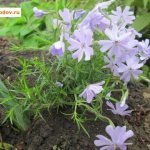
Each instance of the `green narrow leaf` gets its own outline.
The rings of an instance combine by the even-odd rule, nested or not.
[[[58,10],[65,8],[66,4],[66,0],[56,0],[55,3],[55,9]]]
[[[140,16],[138,16],[133,24],[133,27],[138,31],[140,31],[146,27],[150,24],[150,13],[145,13],[147,14],[144,14]]]
[[[30,121],[24,111],[22,106],[19,105],[17,100],[16,100],[14,96],[13,98],[9,91],[5,85],[0,78],[0,97],[3,98],[7,99],[9,100],[4,103],[1,104],[5,107],[5,108],[7,112],[13,112],[13,116],[10,116],[13,118],[9,118],[10,120],[12,120],[19,129],[24,130],[24,131],[28,129],[30,122]],[[0,104],[2,101],[3,100],[0,100]],[[7,116],[6,115],[7,120],[8,118]],[[15,107],[16,106],[18,107]]]
[[[35,3],[39,4],[40,2],[40,0],[32,0],[33,3]]]
[[[73,1],[68,1],[67,6],[68,7],[73,8],[77,8],[75,7],[80,6],[83,1],[84,0],[71,0]]]
[[[22,106],[18,105],[14,111],[14,116],[13,120],[18,128],[25,131],[28,129],[30,122],[30,121],[25,114],[25,112],[23,110]]]
[[[25,25],[23,25],[22,27],[21,25],[20,34],[21,36],[25,36],[26,35],[33,31],[33,29],[30,29],[32,28]]]
[[[4,84],[0,78],[0,96],[2,96],[4,98],[8,97],[9,92],[5,85]]]
[[[135,0],[125,0],[125,4],[129,6],[131,6],[134,1]]]
[[[145,81],[149,83],[150,85],[150,79],[142,75],[141,74],[140,79]]]
[[[52,23],[53,20],[50,15],[47,15],[45,18],[46,29],[49,31],[53,28]]]
[[[0,32],[0,36],[6,36],[7,34],[10,30],[11,29],[7,27],[3,27],[2,31],[1,29]]]
[[[144,8],[146,8],[148,4],[149,0],[143,0]]]
[[[22,10],[22,16],[24,16],[28,18],[29,18],[33,15],[33,11],[32,10],[34,6],[32,5],[32,1],[26,1],[28,2],[24,2],[20,4],[20,6]]]
[[[30,48],[29,49],[32,47],[35,49],[37,49],[39,44],[38,45],[38,41],[35,39],[34,35],[35,37],[34,33],[33,36],[30,36],[26,38],[23,42],[23,46],[26,48]]]
[[[3,150],[9,150],[13,148],[13,146],[9,144],[4,142],[0,142],[0,149]]]
[[[84,8],[87,9],[93,7],[94,7],[95,3],[96,5],[96,0],[88,0],[87,3],[83,4],[85,5]]]
[[[146,77],[147,76],[149,75],[150,69],[147,65],[145,65],[142,67],[143,73]]]

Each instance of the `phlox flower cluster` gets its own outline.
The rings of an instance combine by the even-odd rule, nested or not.
[[[50,48],[51,54],[54,56],[62,57],[65,55],[65,51],[71,53],[73,59],[76,59],[79,63],[83,60],[87,61],[92,60],[93,55],[95,55],[93,46],[96,42],[99,46],[99,53],[103,53],[105,65],[101,69],[108,68],[114,76],[119,78],[126,84],[133,79],[137,79],[142,72],[140,69],[150,57],[150,43],[148,39],[142,41],[136,40],[143,35],[139,33],[131,26],[135,19],[134,13],[130,9],[127,5],[123,10],[121,7],[117,7],[117,8],[108,14],[107,9],[115,0],[110,0],[106,2],[99,3],[88,13],[84,10],[70,10],[65,8],[58,13],[60,19],[53,19],[53,27],[61,29],[61,34],[59,38]],[[111,139],[109,139],[101,134],[96,137],[99,139],[94,141],[95,145],[100,147],[100,150],[114,150],[118,149],[125,150],[127,149],[127,145],[130,145],[132,143],[124,143],[127,139],[133,136],[133,132],[131,130],[127,131],[125,126],[121,127],[120,126],[114,127],[110,125],[106,127],[106,131],[109,135]],[[92,100],[98,96],[104,90],[102,85],[105,85],[105,81],[102,81],[98,83],[93,83],[88,85],[79,96],[82,98],[86,99],[87,103],[92,103]],[[133,110],[127,110],[129,106],[126,104],[123,105],[119,102],[115,104],[112,103],[108,100],[106,103],[109,108],[113,114],[117,114],[123,116],[130,115]],[[44,11],[33,8],[35,15],[39,18],[47,13]],[[95,41],[94,36],[95,32],[97,32],[100,31],[99,33],[105,35],[106,39],[101,39],[100,36],[98,41]],[[64,87],[60,83],[56,83],[61,87]],[[74,26],[74,22],[76,23]]]
[[[118,6],[116,10],[109,14],[106,12],[106,8],[115,0],[110,0],[110,1],[98,4],[85,16],[85,10],[80,10],[72,11],[66,8],[64,10],[60,10],[59,13],[61,19],[54,19],[53,24],[55,28],[60,27],[62,32],[61,36],[63,35],[61,42],[59,42],[59,48],[55,47],[58,43],[54,43],[53,47],[51,51],[52,55],[56,55],[61,56],[64,54],[64,42],[68,42],[69,46],[65,48],[65,50],[72,52],[73,59],[77,59],[79,63],[83,59],[87,61],[92,59],[92,57],[94,54],[93,43],[95,42],[93,38],[94,33],[98,30],[104,33],[107,39],[100,39],[98,42],[100,46],[100,51],[105,54],[104,59],[106,63],[105,68],[109,68],[114,76],[119,77],[124,83],[128,83],[131,79],[137,79],[142,72],[140,69],[145,63],[148,58],[150,58],[150,51],[149,40],[147,39],[144,41],[138,41],[136,37],[141,37],[141,34],[136,31],[135,29],[130,26],[136,18],[133,13],[128,6],[123,9]],[[72,23],[74,20],[77,21],[77,27],[72,33]],[[62,52],[53,53],[55,48]],[[84,19],[82,19],[84,15]]]

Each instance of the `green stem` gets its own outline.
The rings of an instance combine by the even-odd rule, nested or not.
[[[108,121],[110,125],[115,126],[113,122],[107,117],[100,114],[93,109],[89,106],[85,104],[79,104],[85,107],[92,113],[96,115],[99,119],[103,119]]]
[[[142,80],[146,81],[146,82],[150,83],[150,79],[149,79],[146,77],[141,75],[139,78]]]

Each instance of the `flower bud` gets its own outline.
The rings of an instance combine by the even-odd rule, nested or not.
[[[62,57],[64,55],[64,51],[65,47],[63,42],[62,41],[58,41],[54,43],[51,47],[51,53],[53,56],[57,56],[55,55]]]
[[[46,14],[48,13],[42,10],[39,10],[36,6],[35,8],[34,6],[33,11],[36,17],[40,18]]]

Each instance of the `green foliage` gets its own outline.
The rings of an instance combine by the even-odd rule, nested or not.
[[[34,49],[32,48],[37,49],[48,48],[51,43],[51,38],[49,35],[54,32],[52,27],[52,23],[48,23],[52,21],[51,19],[52,15],[51,13],[45,17],[39,19],[35,17],[33,11],[33,7],[37,7],[45,10],[46,11],[51,11],[55,10],[54,3],[55,2],[41,3],[41,2],[37,0],[33,0],[33,1],[24,2],[20,4],[20,6],[22,10],[22,16],[19,18],[2,18],[0,21],[0,27],[4,29],[2,30],[0,30],[0,36],[7,36],[18,39],[19,40],[19,44],[15,45],[12,49],[15,50]],[[53,14],[53,18],[55,15],[56,14]],[[45,40],[40,40],[43,39]],[[39,34],[40,32],[40,36]]]
[[[72,9],[88,9],[92,8],[95,4],[103,1],[93,0],[62,0],[50,1],[46,2],[39,0],[33,0],[21,3],[19,7],[23,8],[22,9],[22,17],[18,18],[1,18],[0,22],[0,26],[3,30],[0,30],[0,36],[7,36],[15,38],[19,41],[14,46],[14,42],[11,49],[14,50],[43,49],[48,49],[50,45],[54,42],[53,36],[55,36],[55,32],[53,28],[52,27],[52,19],[56,17],[58,17],[58,10],[68,7]],[[150,17],[149,11],[150,5],[150,1],[146,0],[138,1],[140,0],[125,0],[124,5],[127,5],[131,6],[135,11],[137,18],[133,26],[134,27],[139,31],[143,30],[144,29],[149,26],[150,22],[149,16]],[[33,7],[37,7],[46,11],[50,12],[51,13],[47,15],[42,18],[39,19],[35,17],[33,11]],[[120,1],[121,0],[117,0],[115,3],[117,7],[117,4],[121,4],[123,5]],[[146,30],[147,34],[148,34],[149,30]]]
[[[58,10],[68,7],[73,9],[76,8],[80,8],[88,9],[94,6],[96,2],[100,2],[97,0],[85,0],[87,1],[79,0],[71,0],[73,1],[67,0],[62,0],[50,1],[46,2],[39,0],[30,0],[32,1],[22,2],[19,7],[21,7],[22,11],[22,16],[19,18],[1,18],[0,23],[0,27],[4,29],[0,31],[0,36],[8,36],[14,38],[15,38],[19,41],[18,43],[14,45],[14,42],[11,49],[16,51],[34,49],[48,49],[50,45],[54,42],[52,37],[55,36],[55,32],[52,26],[52,19],[56,17],[58,17]],[[44,10],[51,13],[39,19],[35,17],[33,11],[33,7],[37,7]]]
[[[136,19],[133,25],[134,28],[138,31],[140,31],[144,29],[150,25],[150,12],[149,14],[150,6],[150,1],[148,0],[125,0],[125,5],[131,6],[133,8],[136,15]],[[149,32],[149,31],[150,30],[146,31]]]
[[[143,69],[143,75],[141,76],[141,80],[143,80],[147,82],[150,87],[150,67],[146,65],[144,65],[142,69]]]
[[[56,0],[55,3],[55,9],[58,11],[66,7],[66,0]]]
[[[129,6],[135,1],[133,0],[125,0],[125,4],[128,6]]]
[[[137,0],[125,0],[125,5],[133,6],[137,6],[143,8],[149,9],[150,7],[150,1],[148,0],[139,0],[141,1]]]
[[[9,144],[4,142],[0,142],[0,149],[3,150],[9,150],[15,147],[13,147],[13,146]]]
[[[150,68],[146,65],[144,66],[143,67],[143,71],[145,76],[149,78],[150,78]]]
[[[143,0],[144,8],[147,8],[149,1],[150,0]]]
[[[20,105],[19,100],[18,102],[16,98],[13,94],[12,96],[11,93],[6,87],[2,81],[0,79],[0,104],[4,106],[5,109],[7,114],[5,119],[6,121],[9,117],[11,123],[15,123],[15,124],[19,129],[23,130],[27,130],[29,123],[29,121],[26,115],[26,113],[23,109],[23,107],[24,106]]]
[[[145,13],[145,14],[138,16],[135,21],[133,25],[134,28],[138,31],[140,31],[145,28],[150,24],[150,18],[149,20],[150,16],[150,13]]]
[[[74,8],[72,9],[77,8],[79,8],[82,9],[80,8],[85,9],[89,9],[93,7],[97,2],[102,2],[102,0],[71,0],[73,1],[68,0],[67,2],[67,6],[70,8]]]
[[[69,114],[72,118],[77,124],[79,128],[81,128],[88,134],[86,130],[83,125],[84,122],[90,118],[86,118],[86,113],[90,112],[94,114],[96,119],[100,119],[110,124],[113,124],[111,120],[102,114],[102,110],[103,102],[108,92],[115,90],[125,93],[125,90],[123,85],[118,79],[113,77],[107,69],[100,69],[105,64],[103,60],[103,54],[96,51],[97,55],[93,56],[92,61],[83,61],[79,63],[75,60],[72,59],[69,52],[65,54],[64,58],[52,58],[48,60],[43,60],[36,58],[29,60],[20,59],[19,61],[22,69],[18,74],[16,81],[9,86],[9,92],[1,81],[1,104],[6,108],[7,112],[6,119],[9,118],[11,122],[16,124],[20,128],[25,130],[26,124],[29,125],[25,118],[27,113],[35,117],[42,116],[41,112],[46,109],[49,111],[52,109],[58,109],[61,107],[71,107],[72,112]],[[86,87],[87,85],[98,82],[104,80],[106,81],[102,94],[92,101],[92,105],[88,105],[85,100],[84,100],[78,96]],[[62,82],[64,86],[61,88],[55,83],[58,81]],[[110,97],[111,100],[116,102],[117,100]],[[117,89],[115,88],[117,84]]]

